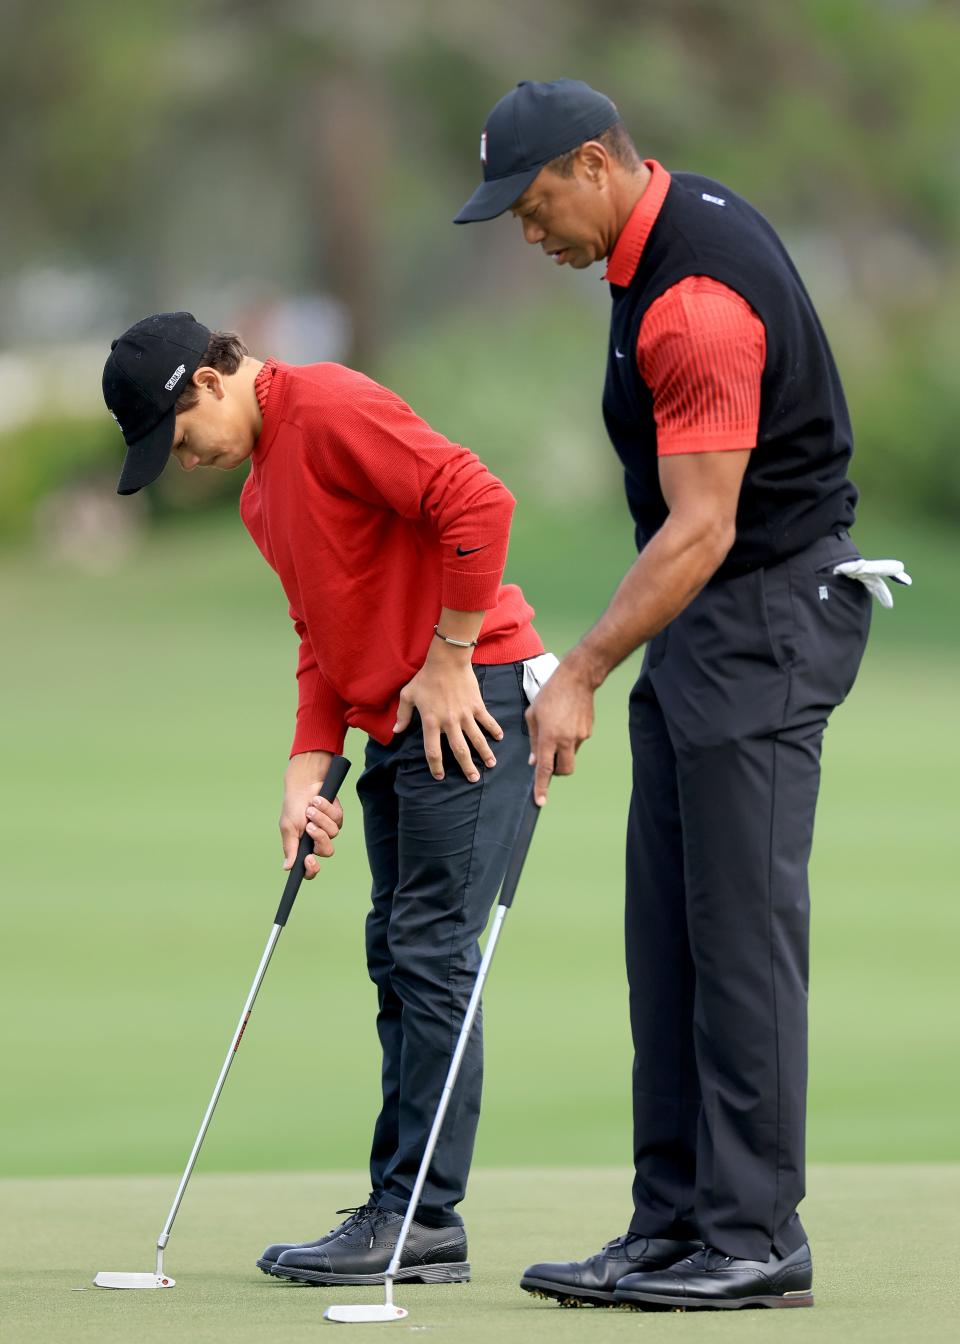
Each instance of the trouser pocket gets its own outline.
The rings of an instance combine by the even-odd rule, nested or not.
[[[863,584],[833,573],[834,566],[858,557],[848,536],[826,538],[788,561],[790,590],[796,634],[797,668],[801,681],[829,709],[843,702],[854,683],[865,648],[872,616],[872,598]]]

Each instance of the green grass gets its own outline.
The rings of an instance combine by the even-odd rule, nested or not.
[[[814,1249],[816,1307],[812,1310],[650,1314],[613,1310],[570,1311],[528,1296],[516,1287],[520,1270],[532,1260],[586,1255],[624,1228],[630,1176],[622,1167],[476,1171],[466,1205],[473,1279],[469,1285],[399,1287],[396,1298],[411,1314],[388,1328],[392,1338],[418,1337],[469,1344],[496,1339],[580,1344],[584,1340],[682,1344],[686,1341],[816,1340],[818,1344],[896,1344],[916,1340],[937,1344],[955,1340],[960,1293],[955,1266],[960,1166],[823,1166],[812,1170],[806,1226]],[[153,1271],[154,1242],[173,1190],[171,1177],[24,1179],[0,1181],[0,1306],[4,1338],[16,1344],[69,1340],[74,1344],[166,1344],[175,1339],[197,1344],[296,1344],[323,1337],[322,1311],[333,1302],[375,1302],[381,1294],[368,1288],[310,1289],[266,1278],[252,1264],[268,1240],[314,1236],[333,1222],[333,1209],[356,1202],[365,1187],[362,1173],[199,1176],[189,1191],[164,1261],[178,1286],[156,1292],[108,1292],[90,1286],[98,1269]]]
[[[232,518],[205,525],[198,521],[155,534],[122,571],[95,579],[58,571],[31,553],[6,556],[0,567],[4,635],[0,884],[5,900],[0,1010],[6,1030],[0,1169],[12,1175],[177,1171],[183,1163],[265,940],[282,883],[275,824],[292,718],[294,641],[278,585]],[[873,643],[858,686],[829,729],[815,852],[810,1155],[819,1161],[948,1161],[960,1157],[955,1047],[957,934],[955,785],[956,657],[944,611],[959,551],[940,536],[878,530],[877,552],[904,555],[918,580],[892,613],[877,611]],[[476,1160],[482,1165],[623,1163],[629,1155],[629,1054],[621,934],[623,830],[628,778],[623,709],[636,659],[602,690],[596,736],[581,754],[577,776],[554,787],[494,969],[485,1007],[489,1073]],[[347,827],[335,862],[302,895],[280,944],[200,1164],[205,1172],[358,1168],[364,1164],[379,1083],[372,996],[361,952],[368,886],[356,802],[347,788]],[[549,645],[563,652],[602,601],[630,554],[622,515],[586,514],[576,534],[523,506],[510,565],[540,609],[540,628]],[[363,740],[352,734],[347,750],[359,772]]]

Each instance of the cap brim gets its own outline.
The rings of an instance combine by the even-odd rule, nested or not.
[[[170,455],[175,432],[176,406],[170,409],[150,432],[134,444],[129,445],[117,488],[118,495],[131,495],[156,480],[164,470]]]
[[[497,217],[513,205],[539,173],[544,165],[537,165],[531,169],[504,177],[485,181],[477,188],[452,222],[456,224],[485,221]]]

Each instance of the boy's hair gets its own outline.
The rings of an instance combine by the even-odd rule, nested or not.
[[[638,171],[641,163],[641,159],[623,122],[617,121],[605,131],[593,138],[604,146],[615,161],[632,172]],[[580,146],[550,161],[546,166],[552,171],[560,176],[568,178],[572,176],[574,171],[574,161]]]
[[[223,374],[231,375],[237,372],[245,356],[250,352],[237,334],[230,332],[212,331],[206,351],[202,358],[198,367],[211,367]],[[199,389],[190,380],[177,400],[175,406],[176,414],[187,411],[197,404],[199,397]]]

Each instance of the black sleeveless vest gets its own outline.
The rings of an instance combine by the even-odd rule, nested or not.
[[[613,302],[603,413],[609,436],[624,466],[627,498],[635,524],[638,551],[667,518],[668,509],[660,491],[652,394],[637,370],[636,351],[639,326],[648,307],[671,286],[690,274],[710,276],[738,292],[754,309],[766,327],[766,361],[763,373],[757,446],[751,451],[738,505],[735,543],[717,574],[721,577],[744,573],[795,553],[821,537],[853,524],[857,492],[845,473],[852,450],[852,434],[842,386],[826,338],[809,297],[782,243],[766,220],[749,203],[714,181],[689,173],[675,173],[629,287],[610,285]]]

